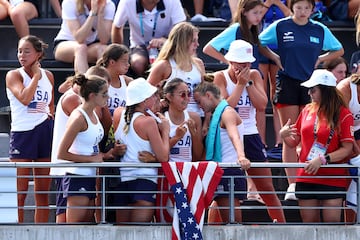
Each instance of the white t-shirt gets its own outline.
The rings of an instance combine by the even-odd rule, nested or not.
[[[143,8],[139,1],[133,0],[121,0],[118,5],[113,23],[117,27],[123,27],[128,21],[130,28],[130,49],[138,45],[148,45],[149,41],[153,38],[167,37],[173,26],[178,23],[187,20],[181,4],[180,0],[160,0],[156,7],[152,11],[148,11]]]
[[[66,40],[75,41],[75,39],[69,28],[67,24],[67,20],[78,20],[81,26],[83,25],[89,15],[89,9],[85,6],[85,14],[79,14],[76,8],[76,0],[64,0],[62,3],[62,21],[61,28],[59,32],[55,38],[55,41],[60,40]],[[115,11],[115,7],[114,3],[110,0],[106,0],[106,4],[104,12],[104,19],[112,21],[114,17]],[[93,30],[91,34],[87,37],[86,42],[88,44],[93,43],[97,38],[97,18],[93,23]]]

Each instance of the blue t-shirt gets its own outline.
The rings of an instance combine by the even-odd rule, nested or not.
[[[244,40],[241,36],[240,27],[239,23],[234,23],[212,39],[209,43],[213,48],[225,55],[228,51],[231,43],[235,40],[239,39]],[[251,68],[256,69],[258,69],[259,61],[259,55],[258,46],[253,44],[252,43],[253,49],[253,56],[254,56],[256,60],[251,64]]]
[[[281,19],[285,17],[284,13],[282,11],[277,5],[274,4],[270,6],[268,10],[265,14],[262,20],[262,31],[268,27],[269,25],[277,20]],[[278,48],[274,45],[269,45],[267,46],[271,49],[276,49]],[[282,3],[286,5],[286,0],[281,0]]]
[[[284,18],[285,16],[283,12],[281,10],[277,5],[274,4],[270,6],[268,10],[265,14],[263,18],[263,29],[264,29],[272,23],[277,20]],[[280,1],[286,5],[286,1],[284,0],[282,0]]]
[[[299,25],[294,22],[290,16],[276,21],[266,28],[259,36],[260,43],[263,45],[275,44],[278,48],[278,53],[281,59],[282,66],[284,67],[284,71],[279,71],[279,75],[284,75],[302,81],[309,79],[313,71],[319,55],[324,51],[334,51],[342,49],[342,45],[325,25],[310,19],[308,23],[304,25]]]

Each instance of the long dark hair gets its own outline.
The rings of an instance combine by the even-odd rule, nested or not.
[[[102,88],[107,84],[107,81],[103,78],[99,76],[95,75],[90,75],[86,76],[83,74],[76,74],[74,78],[74,82],[78,85],[80,86],[80,96],[84,98],[86,102],[89,98],[90,93],[99,93]]]
[[[259,41],[258,37],[259,33],[259,26],[252,26],[249,28],[246,17],[244,13],[249,11],[259,5],[264,6],[264,2],[261,0],[240,0],[236,11],[232,20],[232,23],[239,23],[240,25],[240,30],[242,39],[253,44],[255,44],[259,45]]]
[[[339,130],[340,129],[339,125],[340,125],[339,121],[340,113],[342,107],[347,107],[347,103],[343,100],[343,96],[341,92],[335,87],[322,85],[318,85],[319,89],[321,92],[321,97],[319,109],[318,114],[323,116],[327,119],[328,125],[328,127],[335,130]]]

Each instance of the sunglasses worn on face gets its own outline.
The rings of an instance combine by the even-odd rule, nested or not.
[[[191,92],[189,91],[184,91],[177,94],[177,95],[181,97],[181,98],[190,97],[191,97]]]
[[[109,97],[108,92],[104,92],[106,93],[97,93],[97,94],[102,96],[104,98],[108,97],[108,95]]]

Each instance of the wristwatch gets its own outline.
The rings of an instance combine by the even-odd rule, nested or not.
[[[325,157],[326,163],[326,164],[330,164],[331,160],[330,156],[327,154],[323,157]]]
[[[248,87],[252,86],[254,82],[252,81],[254,80],[249,80],[246,85],[246,87]]]
[[[97,16],[97,13],[96,13],[92,11],[90,11],[89,14],[89,16]]]

